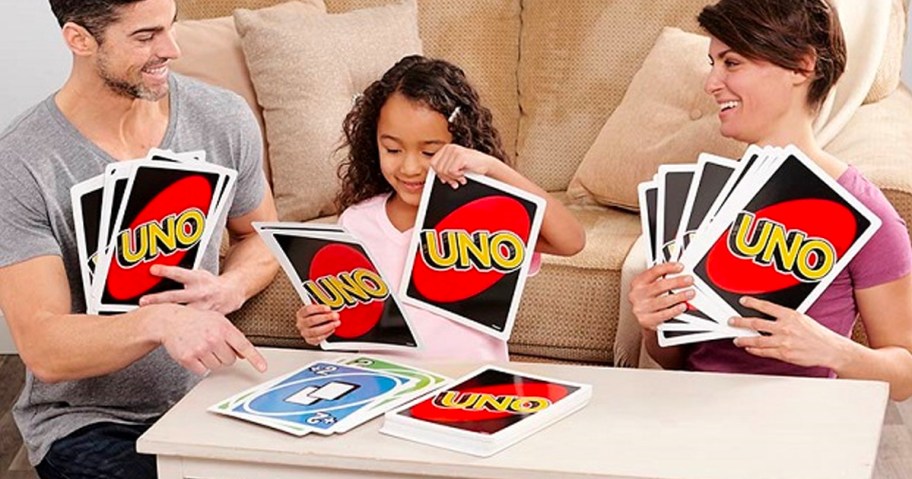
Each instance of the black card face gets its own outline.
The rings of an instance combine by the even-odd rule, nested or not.
[[[537,238],[536,214],[540,215],[540,206],[528,198],[471,179],[457,189],[435,182],[430,191],[423,221],[416,225],[421,240],[406,272],[408,282],[406,293],[409,298],[437,308],[437,312],[457,321],[468,321],[494,332],[506,332],[512,326],[524,277],[522,273],[533,252],[528,246],[532,237]]]
[[[708,162],[704,165],[693,201],[690,215],[687,220],[682,240],[684,250],[688,247],[692,237],[702,223],[733,172],[732,168]]]
[[[87,263],[81,266],[86,268],[90,275],[94,274],[94,270],[98,252],[96,247],[99,239],[99,230],[101,218],[103,189],[99,188],[83,195],[79,198],[82,215],[83,237],[87,246]]]
[[[152,275],[149,270],[154,263],[192,269],[199,253],[207,219],[212,212],[214,199],[221,175],[214,172],[140,166],[135,171],[131,189],[120,196],[125,204],[122,218],[113,236],[114,249],[108,267],[101,299],[102,305],[136,305],[141,296],[180,288],[184,286],[172,280]]]
[[[363,248],[356,243],[306,237],[275,231],[273,236],[294,270],[311,303],[327,305],[340,316],[340,326],[336,328],[335,333],[325,340],[329,343],[370,343],[416,347],[417,342],[398,304],[394,299],[392,290]]]
[[[647,234],[649,241],[651,254],[650,263],[654,263],[659,256],[659,252],[655,250],[655,246],[657,243],[657,201],[658,187],[646,189],[645,193],[647,218],[647,226],[649,230]]]
[[[664,204],[660,206],[664,209],[663,216],[662,247],[661,252],[663,261],[674,261],[679,254],[675,240],[682,219],[684,208],[694,173],[690,172],[668,172],[665,177]]]
[[[744,295],[749,295],[797,310],[809,297],[816,298],[845,264],[841,259],[864,235],[867,239],[873,232],[870,220],[795,156],[789,156],[739,213],[733,222],[694,267],[694,272],[710,290],[741,315],[761,316],[759,312],[741,306],[737,300]]]

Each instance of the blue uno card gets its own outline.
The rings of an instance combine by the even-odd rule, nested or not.
[[[338,422],[411,382],[411,378],[399,375],[328,362],[316,362],[291,375],[237,404],[231,411],[237,413],[262,417],[270,420],[301,425],[323,434],[330,434]]]

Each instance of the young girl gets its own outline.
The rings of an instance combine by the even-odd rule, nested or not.
[[[350,150],[339,171],[343,186],[336,200],[343,213],[338,222],[365,244],[393,289],[399,285],[428,169],[433,168],[441,181],[456,188],[465,183],[465,172],[483,174],[545,198],[547,205],[535,251],[561,255],[573,255],[583,248],[585,240],[583,228],[563,205],[510,167],[489,110],[481,105],[478,96],[461,69],[444,61],[409,55],[402,59],[364,92],[344,121],[345,144]],[[422,343],[421,357],[494,361],[508,361],[507,343],[425,310],[405,305],[406,312]],[[306,305],[297,312],[296,325],[308,344],[316,345],[333,333],[339,323],[339,315],[323,305]],[[531,271],[537,271],[539,257],[536,253]]]
[[[894,400],[912,397],[912,249],[904,222],[882,193],[853,167],[823,151],[814,138],[812,123],[823,101],[844,70],[846,59],[845,42],[836,12],[827,0],[723,0],[704,9],[698,20],[711,37],[709,56],[712,67],[704,88],[719,104],[722,135],[749,143],[778,146],[794,144],[884,221],[880,229],[805,314],[747,296],[740,299],[743,305],[774,317],[775,321],[752,318],[732,318],[731,325],[758,330],[768,335],[708,342],[674,348],[659,348],[655,332],[656,325],[683,312],[683,302],[693,297],[691,276],[664,277],[681,271],[681,264],[669,263],[654,267],[635,277],[629,298],[643,332],[648,353],[665,368],[872,379],[889,382]],[[871,348],[853,342],[850,338],[855,319],[861,315]]]

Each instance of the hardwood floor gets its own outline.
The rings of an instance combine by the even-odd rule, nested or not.
[[[24,380],[24,367],[18,356],[12,355],[0,355],[0,415],[0,457],[0,478],[11,479],[37,479],[37,475],[30,468],[22,450],[22,439],[12,417],[11,409],[22,387]]]
[[[24,379],[24,366],[17,355],[0,355],[0,433],[0,479],[37,479],[37,475],[31,470],[25,457],[20,434],[12,419],[11,408],[22,387]],[[891,402],[887,407],[881,441],[879,447],[874,479],[912,479],[912,399],[900,403]]]

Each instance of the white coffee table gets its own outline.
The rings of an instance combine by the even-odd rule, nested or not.
[[[888,398],[888,386],[881,382],[772,377],[586,367],[548,364],[510,363],[510,368],[593,385],[593,397],[588,407],[490,458],[479,458],[379,434],[380,418],[342,435],[327,437],[313,435],[297,438],[271,429],[207,412],[210,406],[238,392],[316,360],[340,357],[339,353],[269,349],[262,349],[271,367],[263,376],[245,364],[210,375],[140,438],[137,448],[141,453],[158,454],[159,478],[231,479],[464,477],[469,478],[637,478],[714,479],[791,478],[802,479],[871,478]],[[415,365],[454,377],[474,369],[478,364],[423,363]]]

